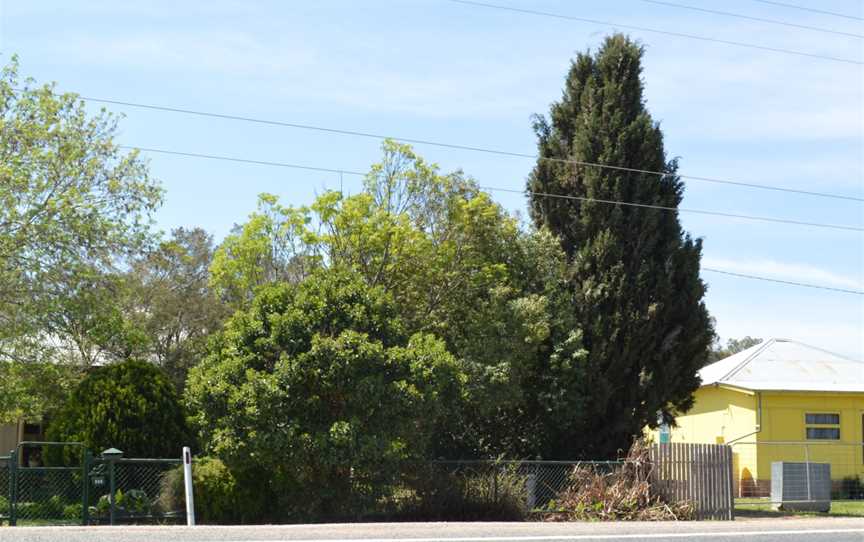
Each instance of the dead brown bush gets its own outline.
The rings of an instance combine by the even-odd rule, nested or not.
[[[635,442],[623,462],[612,466],[586,463],[575,466],[571,472],[568,486],[558,494],[557,499],[549,506],[550,512],[543,518],[548,521],[623,520],[641,521],[688,520],[694,518],[694,508],[691,502],[667,502],[653,489],[651,484],[653,467],[650,457],[648,444],[641,440]]]

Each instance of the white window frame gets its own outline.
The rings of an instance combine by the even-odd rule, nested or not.
[[[804,412],[804,436],[806,441],[841,441],[841,416],[839,412]],[[810,437],[808,433],[810,429],[836,429],[837,438],[819,437]],[[810,416],[836,416],[837,423],[808,423],[807,418]]]

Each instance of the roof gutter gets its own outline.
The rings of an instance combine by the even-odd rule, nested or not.
[[[754,431],[738,437],[726,443],[728,445],[730,445],[745,438],[755,435],[761,432],[762,428],[762,394],[761,390],[756,392],[757,404],[757,417],[755,429]]]

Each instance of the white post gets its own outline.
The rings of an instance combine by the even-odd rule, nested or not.
[[[809,447],[806,443],[804,446],[805,455],[806,477],[807,498],[808,502],[812,500],[810,474],[810,468]]]
[[[184,477],[185,495],[187,526],[195,526],[195,516],[192,479],[192,459],[190,447],[184,447],[183,450]]]
[[[537,467],[533,465],[532,472],[527,476],[526,485],[526,506],[529,512],[533,510],[536,504],[536,491],[537,471]]]

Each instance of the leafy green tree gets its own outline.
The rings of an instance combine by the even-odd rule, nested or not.
[[[71,94],[56,95],[53,85],[35,86],[32,80],[19,78],[16,58],[0,71],[0,362],[21,365],[13,370],[20,375],[53,373],[39,368],[29,371],[28,366],[46,362],[57,354],[54,346],[56,313],[67,309],[71,298],[80,297],[88,278],[113,267],[124,255],[136,253],[149,238],[149,215],[161,202],[161,189],[150,178],[145,164],[135,152],[124,154],[113,141],[118,120],[104,111],[89,115],[83,103]],[[47,395],[37,402],[15,392],[27,388],[39,392],[39,385],[26,386],[4,380],[0,382],[0,395],[6,408],[0,417],[15,415],[38,417],[43,413],[29,409],[51,401]]]
[[[46,434],[48,440],[61,442],[82,441],[88,448],[97,452],[109,447],[119,448],[129,457],[177,457],[182,446],[190,444],[190,434],[187,429],[184,412],[179,397],[169,379],[161,370],[149,363],[141,361],[126,361],[92,369],[76,388],[54,418],[50,420]]]
[[[237,473],[261,472],[262,490],[273,496],[274,514],[285,518],[334,517],[345,513],[357,499],[376,499],[388,490],[400,461],[426,456],[436,424],[462,396],[465,376],[441,341],[428,334],[408,335],[391,298],[380,286],[370,286],[356,273],[338,267],[314,272],[297,284],[282,282],[260,287],[247,310],[235,313],[215,342],[213,352],[191,372],[186,394],[195,425],[209,450]]]
[[[569,293],[565,287],[566,259],[557,240],[545,230],[527,232],[469,178],[460,172],[444,174],[416,154],[409,146],[386,141],[382,161],[371,168],[362,193],[347,198],[337,192],[324,193],[309,207],[285,207],[269,194],[261,197],[258,211],[218,248],[211,267],[213,287],[233,305],[242,306],[254,297],[255,288],[272,280],[299,281],[316,270],[338,265],[356,270],[370,287],[380,287],[394,299],[397,312],[409,333],[431,333],[441,338],[471,376],[468,387],[471,392],[463,410],[437,431],[435,456],[460,457],[508,455],[536,455],[538,424],[550,417],[542,414],[537,385],[551,374],[546,363],[555,340],[565,341],[572,330]]]
[[[228,315],[228,308],[218,298],[209,285],[209,270],[214,250],[211,236],[200,228],[187,229],[179,228],[172,232],[171,238],[160,243],[156,249],[134,260],[129,271],[123,275],[125,290],[121,303],[128,327],[135,330],[142,337],[140,350],[133,353],[120,350],[115,353],[121,358],[137,355],[161,367],[177,385],[178,389],[182,389],[188,370],[204,357],[208,338],[219,329]],[[135,345],[135,338],[126,333],[123,343]]]
[[[61,359],[70,360],[83,367],[129,359],[139,359],[151,362],[165,370],[181,391],[187,370],[204,356],[207,338],[220,327],[228,312],[209,286],[208,270],[213,254],[212,238],[204,230],[178,228],[173,231],[171,237],[130,261],[126,270],[113,272],[95,270],[88,274],[78,273],[74,289],[70,281],[64,296],[57,304],[57,309],[43,319],[45,328],[49,329]]]
[[[746,336],[740,339],[731,338],[727,340],[725,347],[721,346],[719,343],[714,345],[709,355],[708,362],[718,361],[754,346],[763,342],[763,339]]]
[[[656,425],[659,411],[666,420],[692,405],[692,393],[698,385],[696,371],[705,363],[713,333],[703,298],[706,288],[698,277],[702,243],[683,232],[676,213],[591,201],[597,199],[673,207],[680,203],[684,187],[677,174],[677,162],[666,158],[662,132],[645,107],[641,74],[642,47],[621,34],[610,36],[596,54],[580,54],[571,65],[561,100],[552,105],[549,119],[538,117],[535,122],[540,158],[527,183],[531,192],[590,198],[581,200],[530,195],[530,211],[537,227],[546,227],[558,236],[568,258],[574,317],[587,355],[580,363],[580,375],[562,395],[583,397],[574,403],[572,430],[544,453],[549,457],[613,456],[647,425]],[[612,166],[619,169],[591,167],[588,162]],[[660,171],[661,176],[636,171]]]

